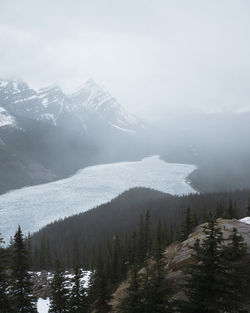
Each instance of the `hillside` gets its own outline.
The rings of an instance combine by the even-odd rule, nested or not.
[[[74,247],[78,246],[81,263],[80,264],[84,269],[89,269],[94,256],[98,249],[98,245],[103,245],[104,241],[111,239],[118,235],[121,239],[127,236],[129,237],[138,226],[141,215],[145,215],[147,210],[151,217],[152,228],[155,232],[159,219],[172,235],[171,240],[172,240],[184,220],[185,212],[189,206],[192,212],[201,223],[207,213],[211,211],[215,213],[219,216],[225,215],[231,201],[234,205],[237,218],[244,217],[246,214],[249,191],[245,190],[240,191],[202,194],[193,194],[185,196],[172,196],[152,190],[141,188],[136,188],[125,192],[110,202],[89,211],[57,221],[48,225],[36,233],[32,235],[31,240],[32,244],[37,250],[34,265],[37,269],[41,268],[38,255],[44,252],[40,249],[48,242],[50,247],[52,260],[59,256],[66,268],[72,267],[74,263]],[[46,266],[51,267],[51,265],[44,265]]]
[[[162,262],[164,263],[165,277],[165,285],[172,285],[172,291],[171,300],[182,300],[186,299],[184,292],[182,290],[182,286],[186,277],[184,272],[188,264],[194,264],[193,249],[196,240],[203,241],[206,237],[203,231],[204,224],[197,226],[194,230],[188,237],[188,239],[182,242],[175,242],[168,246],[163,253],[163,257]],[[232,234],[233,228],[237,229],[238,234],[242,236],[247,247],[247,254],[240,261],[240,262],[249,264],[250,260],[250,239],[249,235],[250,231],[250,225],[235,219],[217,219],[218,227],[221,228],[224,240],[228,240]],[[114,293],[111,298],[110,304],[112,308],[111,313],[120,313],[121,302],[126,298],[127,294],[128,281],[123,281]],[[144,273],[145,268],[140,269],[140,273]],[[250,300],[250,294],[248,291],[248,297]],[[248,284],[250,285],[250,280],[248,280]]]
[[[69,176],[78,170],[88,165],[123,160],[135,159],[145,154],[140,151],[138,141],[144,128],[143,123],[133,116],[126,112],[123,108],[109,92],[92,80],[88,81],[75,91],[70,94],[66,94],[57,86],[51,86],[37,90],[20,80],[0,80],[0,174],[1,178],[0,187],[0,194],[10,190],[29,185],[41,184]],[[138,149],[130,149],[136,141]]]

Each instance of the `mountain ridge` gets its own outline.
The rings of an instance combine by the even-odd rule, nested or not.
[[[73,92],[68,94],[64,93],[62,89],[57,85],[48,86],[37,90],[30,87],[24,82],[20,80],[0,80],[0,105],[11,114],[24,116],[29,118],[46,122],[55,125],[64,125],[65,115],[73,115],[74,119],[79,119],[86,130],[89,117],[93,117],[100,119],[108,125],[122,131],[135,131],[141,128],[142,124],[137,117],[128,113],[107,90],[96,83],[93,79],[90,79]]]
[[[81,168],[103,162],[113,162],[120,160],[136,159],[133,149],[126,149],[131,146],[143,130],[142,123],[135,117],[126,112],[118,102],[105,90],[92,80],[85,83],[84,92],[82,86],[80,96],[76,102],[75,94],[65,94],[61,88],[57,85],[48,86],[37,90],[32,88],[21,80],[1,80],[0,83],[0,174],[2,178],[0,185],[0,193],[25,186],[44,183],[66,177],[72,174]]]

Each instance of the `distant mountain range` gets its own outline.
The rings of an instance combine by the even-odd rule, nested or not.
[[[127,132],[134,132],[144,126],[137,117],[127,113],[124,109],[106,89],[100,86],[93,80],[90,79],[71,94],[65,94],[59,86],[51,86],[37,90],[30,88],[27,84],[22,81],[18,80],[11,81],[7,80],[0,80],[0,98],[1,118],[4,114],[5,119],[0,118],[0,124],[7,125],[14,124],[15,116],[21,116],[35,120],[45,122],[54,126],[67,127],[74,127],[78,125],[86,130],[89,126],[89,122],[94,120],[106,124],[112,128]]]
[[[70,94],[65,94],[59,86],[52,86],[36,90],[30,87],[24,82],[20,80],[0,80],[0,193],[14,188],[51,181],[71,174],[75,171],[87,165],[135,157],[133,145],[136,139],[145,129],[144,123],[137,117],[128,113],[106,89],[100,86],[94,80],[90,79]],[[131,145],[131,149],[126,148]]]
[[[36,90],[28,86],[25,82],[18,80],[0,80],[0,193],[28,185],[44,183],[66,177],[86,166],[100,163],[135,160],[151,154],[159,154],[164,160],[172,162],[196,164],[199,169],[188,177],[198,191],[215,191],[250,187],[250,163],[249,158],[250,148],[248,136],[250,129],[250,112],[232,113],[181,113],[175,116],[170,115],[163,117],[164,124],[156,123],[147,124],[139,118],[127,112],[107,90],[90,79],[70,94],[65,94],[59,86],[52,86]]]

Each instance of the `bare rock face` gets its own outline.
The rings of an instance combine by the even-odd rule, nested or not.
[[[118,313],[119,311],[119,307],[122,301],[126,296],[127,295],[126,290],[128,286],[128,281],[123,281],[113,295],[112,300],[111,298],[110,304],[112,307],[113,308],[112,313]]]
[[[166,272],[166,283],[171,285],[174,291],[173,298],[178,300],[186,298],[185,296],[178,286],[182,284],[185,276],[183,271],[188,264],[191,264],[195,261],[192,255],[194,252],[192,248],[198,238],[200,241],[204,240],[205,236],[203,232],[203,228],[206,224],[202,224],[195,229],[194,232],[189,235],[188,239],[180,243],[176,242],[167,247],[163,254]],[[233,228],[237,228],[238,233],[242,235],[247,245],[247,251],[250,255],[250,225],[235,219],[218,219],[217,222],[223,233],[226,245],[226,239],[228,239],[232,233]],[[113,309],[111,313],[119,313],[119,305],[122,299],[126,298],[126,289],[128,285],[127,281],[121,284],[113,295],[112,299],[110,303]]]
[[[193,252],[192,248],[197,240],[201,241],[205,238],[205,234],[203,232],[203,228],[206,224],[202,224],[195,229],[194,232],[189,235],[188,239],[180,243],[174,243],[167,248],[164,253],[164,257],[166,261],[166,270],[171,273],[171,272],[181,270],[188,264],[193,263],[193,258],[192,256]],[[247,252],[250,253],[250,225],[239,221],[235,219],[230,220],[226,219],[218,219],[217,222],[222,231],[224,239],[227,240],[232,233],[233,228],[237,228],[238,233],[242,235],[247,245]]]

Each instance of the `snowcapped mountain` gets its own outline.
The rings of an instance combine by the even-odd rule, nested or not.
[[[89,122],[93,125],[93,120],[97,120],[94,124],[98,125],[100,122],[105,124],[109,127],[114,128],[120,131],[133,132],[143,127],[142,123],[134,116],[127,113],[124,109],[106,89],[100,86],[90,79],[73,93],[67,95],[61,90],[59,86],[51,86],[37,90],[32,89],[25,82],[18,80],[9,81],[7,80],[0,80],[0,105],[4,108],[11,114],[26,117],[32,119],[49,123],[55,126],[58,125],[68,128],[77,124],[87,130]]]
[[[31,88],[25,83],[23,81],[17,80],[12,81],[0,80],[0,104],[11,114],[19,116],[23,116],[31,119],[48,122],[56,126],[56,120],[62,111],[66,96],[64,95],[62,91],[58,86],[54,86],[41,89],[37,91]]]
[[[93,80],[89,80],[73,93],[65,94],[59,86],[51,86],[37,90],[20,80],[0,80],[0,178],[0,193],[13,189],[29,185],[39,184],[65,177],[86,166],[107,162],[112,162],[137,158],[135,147],[138,147],[139,138],[144,132],[143,124],[135,117],[127,113],[117,101],[110,94],[106,89],[96,84]]]
[[[13,126],[15,125],[15,121],[14,117],[9,114],[3,107],[0,107],[0,127],[7,126]]]
[[[143,127],[142,123],[138,119],[138,118],[132,115],[127,113],[124,109],[110,93],[103,87],[99,86],[94,80],[90,79],[87,82],[78,88],[70,95],[71,103],[74,103],[75,108],[78,112],[82,110],[89,112],[92,116],[96,116],[106,122],[112,127],[121,130],[121,131],[132,132],[139,128]]]

